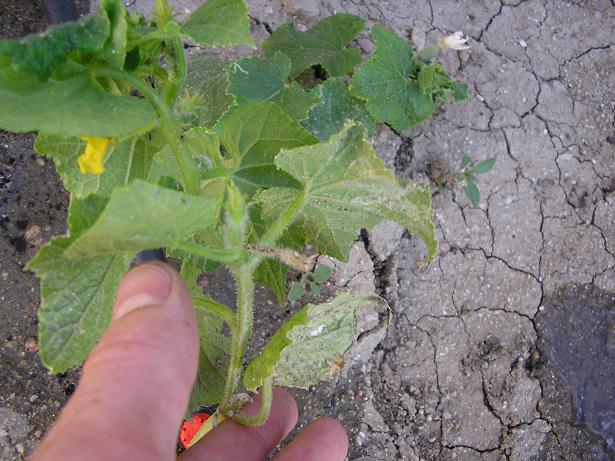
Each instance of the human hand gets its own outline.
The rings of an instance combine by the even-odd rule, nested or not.
[[[131,270],[119,284],[111,325],[85,363],[82,376],[74,394],[35,454],[31,461],[166,461],[174,459],[178,431],[182,421],[197,368],[199,340],[194,312],[189,295],[177,272],[166,264],[148,263]],[[242,426],[228,420],[216,427],[198,443],[178,457],[178,461],[262,461],[277,444],[287,435],[297,422],[297,407],[289,393],[281,389],[275,389],[270,417],[262,427]],[[348,445],[346,432],[340,424],[332,419],[322,418],[306,428],[276,457],[274,461],[344,461]],[[242,410],[247,414],[257,414],[260,402],[256,401]]]

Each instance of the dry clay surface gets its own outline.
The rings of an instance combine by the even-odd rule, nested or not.
[[[389,27],[421,46],[460,29],[470,37],[471,51],[444,55],[446,69],[470,86],[470,101],[446,108],[429,121],[404,132],[381,129],[373,142],[381,157],[401,176],[423,181],[459,164],[464,153],[477,160],[498,156],[494,171],[478,179],[482,197],[479,209],[472,209],[460,186],[433,193],[440,250],[434,262],[425,268],[423,244],[393,224],[382,225],[356,242],[348,265],[321,260],[336,267],[332,288],[375,289],[388,299],[394,315],[385,332],[369,314],[362,320],[370,332],[361,336],[355,347],[358,356],[335,382],[318,385],[309,392],[297,391],[303,425],[323,413],[343,420],[351,436],[351,460],[615,460],[615,3],[608,1],[385,0],[381,1],[249,0],[255,38],[261,40],[282,23],[291,20],[308,27],[334,12],[348,12]],[[25,440],[26,451],[37,442],[21,424],[19,436],[3,446],[5,459],[22,459],[12,447]],[[0,413],[7,427],[16,418],[28,424],[29,414],[15,412],[8,403]],[[367,32],[356,41],[365,54],[374,51]],[[199,1],[176,1],[179,12],[187,15]],[[153,2],[136,0],[131,7],[147,11]],[[258,311],[276,310],[264,303]]]

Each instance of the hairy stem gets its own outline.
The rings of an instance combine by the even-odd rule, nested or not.
[[[297,214],[302,208],[305,202],[305,191],[301,190],[295,199],[290,205],[278,218],[261,238],[258,243],[258,245],[265,246],[269,246],[274,245],[294,220]]]
[[[273,386],[271,377],[269,377],[264,380],[261,392],[261,406],[257,415],[251,416],[246,415],[239,412],[232,412],[231,417],[234,421],[240,424],[252,426],[260,426],[265,423],[269,415],[271,409],[272,401]]]
[[[168,105],[172,107],[174,106],[187,73],[187,68],[184,50],[180,37],[175,37],[170,42],[174,57],[174,70],[173,75],[165,91],[165,99]]]
[[[169,108],[149,84],[143,81],[138,79],[123,71],[110,68],[94,68],[93,72],[98,75],[115,79],[128,83],[142,94],[152,105],[159,115],[161,122],[161,127],[166,139],[174,154],[179,167],[182,173],[185,191],[194,195],[199,195],[199,181],[197,169],[194,160],[188,151],[180,141],[182,135]]]
[[[237,310],[235,320],[235,327],[232,331],[232,339],[231,354],[222,402],[220,406],[222,414],[229,414],[236,409],[233,397],[238,387],[241,376],[245,352],[248,340],[252,329],[253,317],[253,300],[254,288],[253,273],[255,266],[254,261],[252,260],[245,264],[232,266],[231,270],[235,279],[237,287]]]
[[[211,312],[222,318],[227,324],[231,330],[235,329],[235,315],[233,311],[226,306],[215,301],[211,299],[202,297],[195,297],[191,299],[194,306]]]

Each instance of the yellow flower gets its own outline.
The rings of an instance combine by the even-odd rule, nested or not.
[[[92,174],[99,175],[104,172],[104,161],[109,145],[113,141],[109,138],[87,137],[88,136],[80,138],[87,143],[84,153],[77,160],[81,174]]]

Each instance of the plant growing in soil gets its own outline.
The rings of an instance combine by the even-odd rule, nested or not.
[[[429,187],[398,180],[379,159],[368,140],[381,122],[399,131],[430,117],[439,102],[466,99],[467,86],[451,79],[436,60],[437,52],[414,54],[412,47],[391,30],[376,25],[371,32],[377,50],[364,64],[359,50],[347,46],[364,29],[363,19],[347,14],[335,14],[302,33],[289,23],[282,26],[263,42],[259,55],[226,63],[210,51],[186,61],[183,39],[207,47],[253,45],[247,8],[242,0],[209,0],[180,25],[165,0],[158,0],[152,21],[128,12],[120,0],[103,0],[99,11],[75,23],[52,27],[43,34],[0,42],[0,127],[14,132],[38,131],[35,149],[53,161],[70,195],[67,235],[52,239],[27,265],[40,278],[43,303],[39,311],[40,351],[45,364],[56,373],[82,363],[109,323],[116,285],[139,251],[158,247],[181,262],[181,275],[192,292],[202,340],[199,370],[189,409],[219,403],[216,420],[227,416],[243,424],[259,425],[268,417],[272,385],[305,387],[331,376],[339,367],[355,333],[355,313],[359,307],[380,301],[374,293],[344,293],[321,305],[308,305],[294,314],[245,367],[246,346],[252,329],[254,284],[268,285],[281,303],[286,299],[288,267],[307,273],[314,270],[311,260],[299,253],[309,244],[321,253],[345,261],[361,228],[369,229],[383,220],[396,220],[424,241],[431,259],[437,249]],[[235,278],[238,304],[233,308],[215,302],[196,284],[199,274],[225,266]],[[260,414],[253,417],[240,413],[249,392],[260,392],[264,401]],[[301,280],[314,289],[329,275],[318,269]]]

